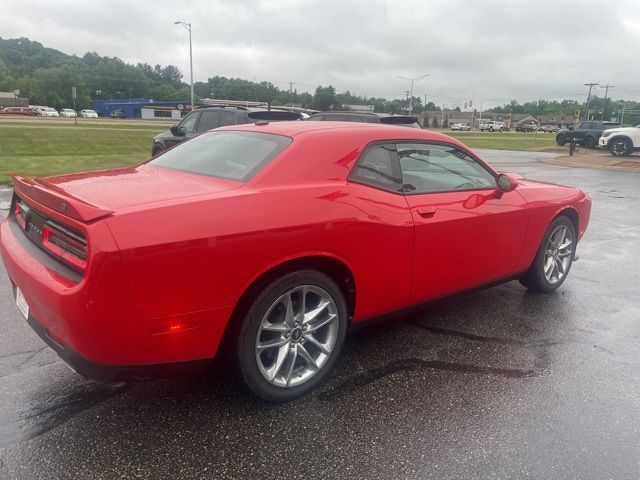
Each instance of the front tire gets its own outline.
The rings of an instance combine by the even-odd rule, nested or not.
[[[568,217],[561,215],[554,219],[545,233],[535,258],[529,269],[519,280],[522,285],[531,290],[542,293],[550,293],[556,290],[565,280],[570,270],[575,254],[577,239],[573,224]]]
[[[566,142],[566,139],[564,135],[562,134],[558,134],[556,138],[556,142],[558,146],[564,146]]]
[[[237,359],[242,379],[249,390],[262,399],[273,402],[285,402],[304,395],[316,387],[332,370],[341,352],[347,330],[347,310],[344,296],[338,286],[325,274],[311,270],[301,270],[284,275],[270,284],[255,298],[242,322],[237,339]]]
[[[629,139],[623,138],[616,138],[610,142],[609,147],[610,152],[612,156],[619,157],[624,157],[629,155],[633,152],[634,148],[632,143]]]

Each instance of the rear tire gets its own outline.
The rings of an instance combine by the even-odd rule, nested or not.
[[[573,224],[567,216],[561,215],[553,220],[546,231],[535,257],[529,269],[519,280],[522,285],[531,290],[542,293],[551,293],[562,285],[569,273],[575,254],[577,239]]]
[[[591,136],[586,136],[583,143],[584,147],[591,149],[595,148],[596,144],[596,142],[595,138]]]
[[[325,274],[312,270],[301,270],[281,276],[267,286],[256,296],[240,326],[236,344],[237,360],[242,380],[250,391],[264,400],[272,402],[285,402],[307,394],[323,381],[334,367],[342,349],[347,330],[347,310],[344,296],[338,286]]]

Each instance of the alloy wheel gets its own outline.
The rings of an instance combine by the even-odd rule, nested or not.
[[[565,225],[559,225],[550,236],[545,249],[544,266],[544,275],[547,282],[552,285],[562,281],[566,275],[573,259],[574,245],[573,233],[569,227]]]
[[[320,372],[329,359],[337,342],[339,331],[339,313],[336,303],[330,294],[322,288],[312,285],[302,285],[289,290],[278,298],[269,308],[260,323],[255,339],[255,356],[260,373],[270,384],[284,388],[290,388],[303,384]]]

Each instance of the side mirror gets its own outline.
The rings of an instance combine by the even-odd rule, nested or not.
[[[573,127],[572,125],[567,128],[570,130],[574,130],[574,125]]]
[[[498,175],[497,180],[497,187],[499,191],[507,193],[515,190],[518,184],[517,179],[511,176],[512,175],[502,173]]]

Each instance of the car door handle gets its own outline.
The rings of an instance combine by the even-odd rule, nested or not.
[[[436,212],[436,208],[434,207],[418,207],[417,210],[418,214],[423,217],[426,218],[432,217]]]

